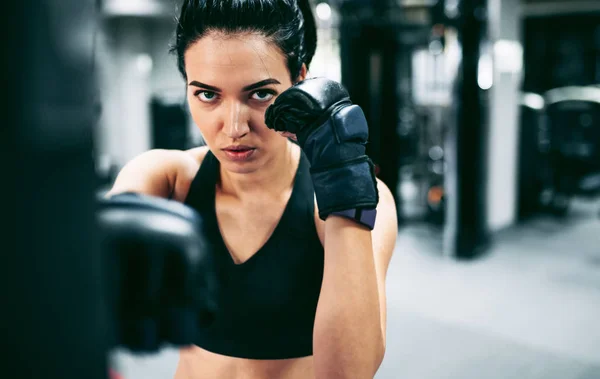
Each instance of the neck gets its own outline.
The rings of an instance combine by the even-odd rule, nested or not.
[[[279,152],[271,157],[260,169],[253,172],[244,174],[228,172],[221,167],[220,174],[220,189],[223,193],[237,198],[244,201],[245,197],[254,193],[259,192],[264,194],[277,196],[290,187],[290,182],[293,186],[293,182],[298,162],[299,148],[295,148],[294,144],[288,141],[283,149]]]

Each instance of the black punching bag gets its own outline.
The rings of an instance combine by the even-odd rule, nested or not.
[[[461,45],[462,59],[454,89],[453,109],[455,114],[454,121],[448,129],[446,137],[446,156],[447,170],[445,180],[445,191],[447,195],[447,214],[444,235],[444,255],[457,259],[472,259],[481,256],[489,242],[489,233],[487,229],[486,208],[487,158],[488,154],[487,135],[486,98],[478,84],[478,65],[480,57],[480,46],[486,31],[486,22],[487,0],[461,0],[459,3],[458,38]]]
[[[102,265],[94,230],[94,193],[96,189],[92,147],[94,121],[96,117],[93,57],[96,12],[99,7],[95,0],[20,0],[2,3],[3,52],[2,67],[3,99],[1,149],[3,167],[1,193],[4,205],[2,235],[0,285],[2,289],[2,362],[0,376],[8,378],[81,379],[107,379],[107,325],[103,300]]]

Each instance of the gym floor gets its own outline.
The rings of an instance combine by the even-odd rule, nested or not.
[[[422,225],[413,225],[402,228],[388,274],[388,324],[386,357],[375,379],[510,379],[600,379],[600,203],[580,201],[574,204],[568,219],[540,218],[494,235],[494,243],[488,254],[473,262],[455,262],[441,256],[441,232]],[[178,359],[177,351],[166,349],[157,356],[137,357],[121,352],[116,355],[116,364],[127,379],[157,379],[172,378]]]

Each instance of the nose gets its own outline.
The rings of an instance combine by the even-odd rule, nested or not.
[[[230,139],[238,139],[246,135],[250,130],[248,123],[246,106],[238,101],[231,101],[226,108],[226,112],[224,122],[223,131]]]

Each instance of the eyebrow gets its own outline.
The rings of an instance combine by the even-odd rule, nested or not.
[[[269,78],[249,85],[242,88],[242,92],[246,92],[271,84],[281,84],[279,81],[273,78]],[[215,92],[221,92],[221,90],[217,87],[206,84],[197,81],[193,81],[189,83],[190,86],[194,86],[209,90]]]

